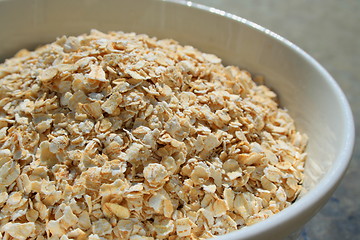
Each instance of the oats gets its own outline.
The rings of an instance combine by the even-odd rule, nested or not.
[[[117,217],[121,219],[128,218],[130,217],[130,213],[129,209],[125,207],[118,204],[112,203],[105,203],[104,206],[106,208]]]
[[[71,37],[67,38],[65,43],[64,44],[63,48],[66,53],[77,51],[80,47],[81,46],[80,41],[78,38],[74,37]]]
[[[150,186],[156,186],[165,184],[165,181],[167,181],[168,175],[168,173],[163,165],[155,163],[152,163],[145,167],[143,172],[145,180],[149,183]]]
[[[84,103],[88,102],[88,99],[84,92],[81,90],[79,90],[72,94],[68,101],[68,105],[71,110],[74,111],[75,111],[79,103]]]
[[[239,155],[239,158],[238,158],[240,162],[246,165],[252,165],[257,164],[262,161],[263,155],[255,152],[250,153],[252,154],[243,154]]]
[[[85,232],[78,228],[75,229],[71,231],[66,235],[70,238],[80,239],[78,240],[86,239],[87,235]]]
[[[90,228],[91,226],[91,221],[89,215],[89,213],[85,211],[84,211],[79,215],[78,222],[79,226],[82,230],[86,230]]]
[[[223,165],[223,169],[227,172],[233,172],[238,171],[240,167],[237,161],[233,159],[229,159],[225,161]]]
[[[98,119],[103,117],[102,112],[101,106],[99,102],[95,102],[91,103],[84,103],[86,104],[79,103],[78,108],[80,113],[84,113],[90,116],[95,119]]]
[[[221,143],[217,138],[217,137],[213,135],[210,135],[206,137],[203,144],[204,144],[204,150],[207,151],[213,150],[214,148],[218,147]]]
[[[126,73],[130,75],[133,79],[140,80],[144,80],[147,78],[145,77],[140,75],[138,72],[129,70],[130,69],[126,69],[125,72]]]
[[[151,208],[153,208],[156,213],[160,213],[162,212],[164,203],[163,203],[165,199],[163,195],[161,194],[155,194],[149,199],[149,203],[148,203]]]
[[[157,238],[161,239],[165,239],[174,231],[175,225],[173,220],[164,219],[159,221],[154,222],[154,225]]]
[[[177,219],[175,224],[176,226],[176,230],[177,234],[179,237],[183,237],[190,236],[191,234],[191,229],[192,227],[191,220],[190,220],[187,218],[180,218],[182,219]]]
[[[12,184],[20,174],[20,166],[14,161],[9,161],[0,167],[0,187],[3,186],[7,187],[8,186]]]
[[[36,126],[36,130],[40,133],[42,133],[51,128],[51,123],[52,125],[53,120],[49,114],[34,114],[33,117],[33,122]]]
[[[267,178],[268,179],[273,182],[280,182],[282,177],[281,176],[281,171],[277,168],[273,166],[269,165],[271,166],[267,166],[264,170],[264,173]]]
[[[234,201],[235,195],[234,191],[233,191],[229,188],[225,188],[223,192],[224,196],[224,200],[225,200],[230,211],[231,210],[232,210],[234,205]]]
[[[221,63],[221,59],[220,59],[216,56],[212,54],[204,54],[206,53],[202,54],[202,55],[207,62],[208,60],[208,62],[216,64],[217,63]]]
[[[128,239],[131,240],[154,240],[154,238],[152,237],[146,237],[137,235],[133,235]]]
[[[0,129],[0,141],[4,140],[6,138],[8,127],[4,127]],[[5,160],[5,155],[4,157],[4,162]],[[9,152],[11,151],[7,149]],[[6,150],[1,150],[4,151]]]
[[[287,197],[285,192],[283,188],[281,187],[280,186],[276,192],[276,195],[277,199],[281,202],[285,202],[287,199]]]
[[[42,82],[47,82],[51,80],[57,75],[58,71],[58,69],[53,67],[50,67],[42,71],[38,77],[38,80]]]
[[[265,177],[267,176],[262,176],[261,178],[261,182],[262,186],[264,189],[269,191],[272,192],[276,191],[277,188],[275,184],[273,184],[270,180]]]
[[[61,228],[61,225],[59,221],[51,220],[47,223],[47,229],[53,236],[58,237],[59,237],[65,234],[66,233],[65,229]]]
[[[101,219],[93,223],[92,229],[93,233],[98,234],[96,235],[103,236],[109,234],[112,232],[112,227],[108,221],[104,219]]]
[[[239,168],[239,170],[231,172],[228,172],[227,175],[230,180],[234,180],[238,178],[243,176],[243,174],[241,170]]]
[[[225,201],[221,199],[217,199],[213,204],[212,209],[213,207],[213,213],[215,217],[218,217],[226,214],[227,210],[229,210],[229,208],[226,201]]]
[[[85,77],[89,77],[87,78],[92,79],[97,80],[101,82],[105,82],[107,81],[105,73],[101,66],[93,65],[90,66],[91,70],[90,73]]]
[[[216,185],[206,185],[208,186],[203,186],[203,188],[206,192],[213,193],[216,191]]]
[[[210,171],[208,167],[205,165],[201,163],[199,163],[199,164],[195,166],[190,176],[194,183],[198,185],[204,182],[209,179],[210,175]]]
[[[134,222],[130,220],[119,220],[115,228],[114,229],[114,233],[117,237],[121,239],[125,239],[129,238],[133,228]]]
[[[116,92],[110,96],[101,106],[102,109],[106,112],[110,114],[114,114],[117,108],[122,101],[122,95],[119,93]]]
[[[50,152],[55,153],[59,152],[59,150],[62,150],[66,148],[69,142],[69,139],[65,136],[59,136],[53,139],[52,140],[49,146],[49,148]]]
[[[101,238],[96,234],[90,234],[88,237],[89,240],[102,240],[102,238]]]
[[[297,131],[293,120],[286,111],[278,107],[275,94],[263,85],[264,79],[252,78],[251,74],[234,66],[223,66],[220,58],[212,54],[203,53],[190,46],[182,46],[172,39],[159,40],[134,33],[112,32],[106,34],[93,29],[89,34],[59,38],[54,42],[32,51],[22,50],[0,66],[0,198],[1,218],[0,239],[76,239],[80,240],[131,239],[199,239],[212,238],[259,222],[286,208],[296,199],[302,188],[307,136]]]
[[[47,141],[45,141],[40,144],[40,160],[41,164],[45,165],[46,166],[51,166],[55,165],[58,161],[57,157],[56,156],[53,152],[51,152],[50,148],[51,144]]]
[[[35,222],[37,220],[39,216],[39,212],[34,209],[29,209],[26,213],[26,219],[30,222]]]
[[[21,240],[25,240],[32,235],[35,230],[35,225],[36,224],[28,222],[30,223],[9,223],[5,224],[2,228],[2,232],[3,231],[7,233],[14,238],[17,239]]]
[[[70,228],[71,227],[76,225],[78,221],[78,219],[74,213],[73,213],[71,208],[68,206],[66,206],[64,210],[64,215],[59,219],[62,227],[66,229]]]
[[[6,202],[8,197],[8,193],[6,192],[1,192],[0,195],[0,205],[5,203]]]

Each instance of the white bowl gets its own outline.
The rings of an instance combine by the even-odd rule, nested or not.
[[[86,33],[93,28],[104,31],[115,30],[143,33],[160,38],[174,38],[182,44],[190,44],[205,52],[214,53],[223,59],[225,64],[237,65],[252,72],[266,76],[266,83],[279,94],[281,105],[287,108],[295,120],[299,129],[307,134],[310,139],[307,150],[310,158],[306,161],[304,189],[302,195],[293,205],[264,221],[220,237],[217,239],[281,239],[301,228],[327,201],[339,183],[348,166],[354,142],[354,125],[350,108],[343,93],[334,80],[320,64],[302,50],[285,39],[266,29],[244,19],[219,10],[192,3],[187,1],[109,0],[74,1],[70,0],[55,1],[37,0],[9,0],[0,2],[0,59],[10,57],[21,48],[33,48],[40,44],[53,41],[58,36]]]

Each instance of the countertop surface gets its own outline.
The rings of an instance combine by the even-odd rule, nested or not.
[[[194,0],[193,2],[217,8],[247,19],[267,28],[291,41],[306,51],[325,67],[336,80],[345,93],[353,111],[356,129],[359,130],[360,124],[360,6],[360,0],[326,0],[321,1],[303,0],[278,0],[274,1],[262,0]],[[319,239],[334,240],[350,240],[360,239],[360,179],[359,175],[360,169],[360,131],[357,131],[354,151],[350,166],[342,182],[330,200],[325,206],[305,227],[301,233],[300,240],[315,240]]]

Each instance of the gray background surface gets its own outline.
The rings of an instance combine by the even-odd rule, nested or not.
[[[360,0],[236,0],[194,0],[193,2],[217,8],[232,13],[261,25],[286,38],[306,51],[324,66],[336,80],[345,93],[352,108],[355,120],[356,130],[360,128],[360,5]],[[360,134],[357,130],[354,153],[350,166],[345,177],[335,193],[326,205],[305,227],[301,233],[300,240],[315,240],[319,239],[334,240],[353,240],[360,239]]]

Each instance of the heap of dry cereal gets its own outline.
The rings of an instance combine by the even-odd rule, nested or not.
[[[216,56],[203,53],[189,46],[181,46],[173,40],[160,40],[132,33],[112,32],[106,34],[93,30],[90,34],[77,37],[61,37],[55,42],[41,47],[32,52],[23,49],[0,66],[0,239],[92,239],[202,239],[224,234],[258,222],[282,210],[295,200],[301,188],[305,155],[306,136],[296,131],[293,121],[286,111],[278,108],[274,93],[264,86],[254,84],[249,73],[232,66],[224,67]]]

